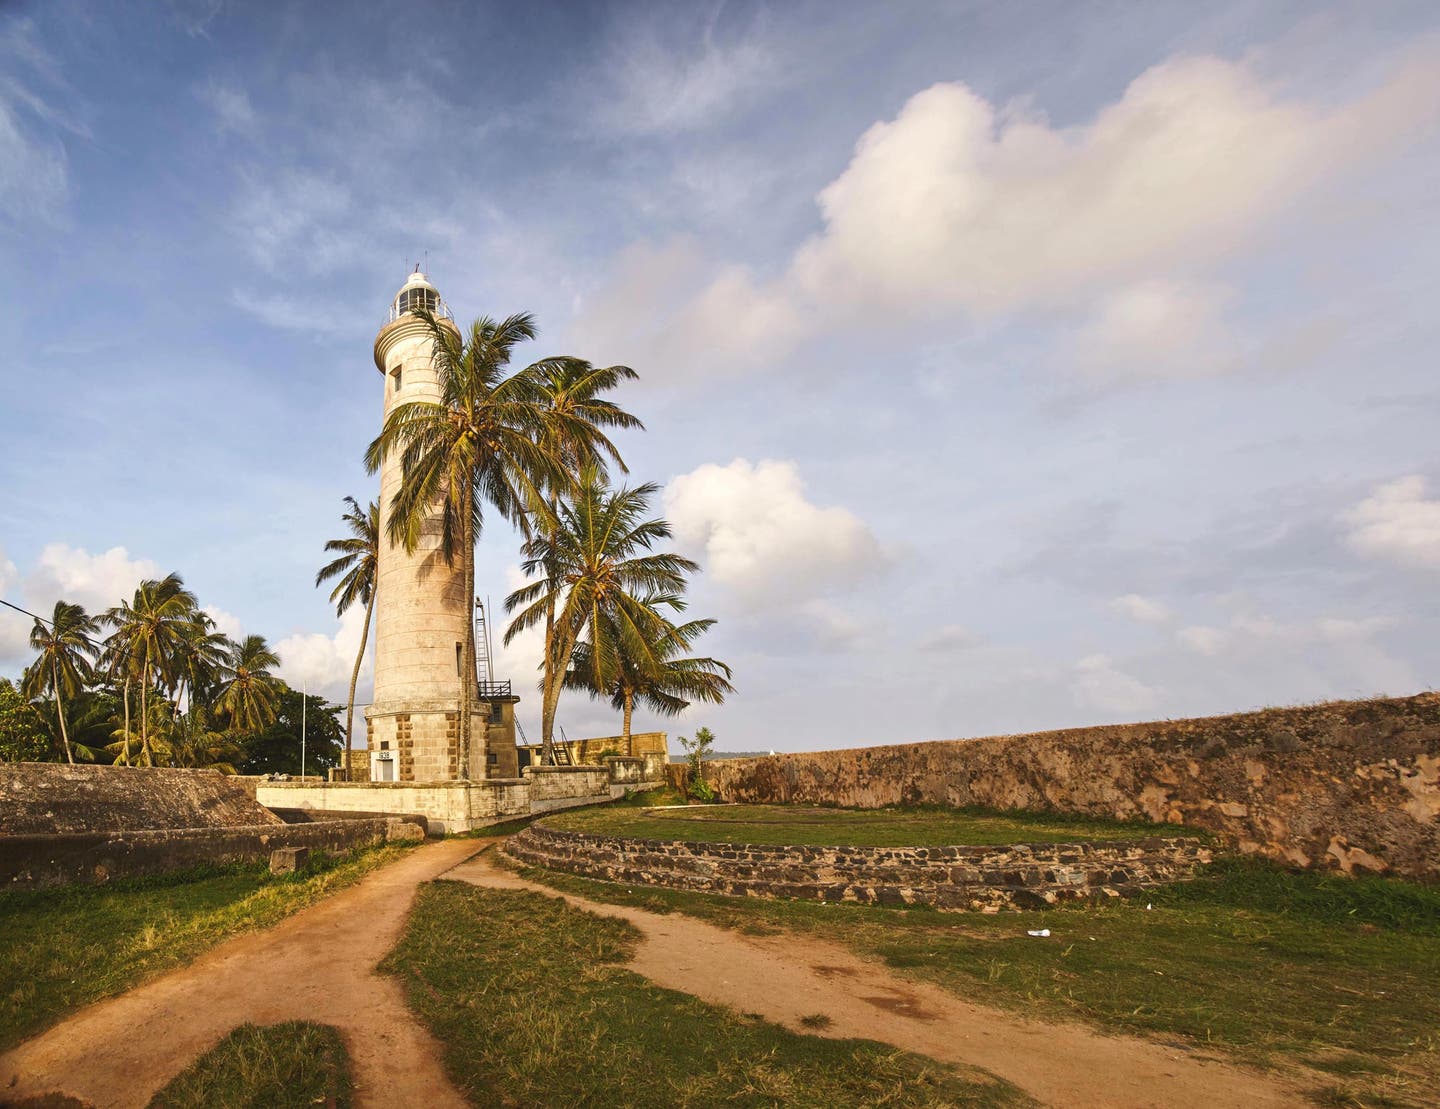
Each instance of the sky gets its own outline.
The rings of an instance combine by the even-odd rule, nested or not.
[[[384,388],[370,351],[390,298],[419,262],[461,320],[531,310],[541,330],[524,359],[559,353],[635,367],[642,380],[616,396],[648,426],[619,440],[634,482],[654,481],[677,548],[702,563],[688,614],[719,621],[700,648],[734,667],[735,696],[666,722],[638,713],[636,728],[713,729],[720,750],[806,750],[1184,716],[1432,688],[1440,675],[1440,467],[1434,430],[1440,411],[1440,9],[1421,3],[500,3],[11,3],[0,2],[0,335],[9,371],[0,399],[0,596],[43,613],[61,598],[104,610],[144,579],[177,570],[226,632],[267,635],[289,681],[343,701],[363,613],[338,618],[313,579],[347,496],[375,496],[360,455],[379,428]],[[492,519],[477,549],[477,590],[496,601],[522,581],[516,533]],[[522,686],[521,725],[538,734],[534,635],[501,651],[496,672]],[[571,737],[619,731],[609,707],[567,694],[558,718]],[[0,614],[0,676],[28,662],[26,619]]]

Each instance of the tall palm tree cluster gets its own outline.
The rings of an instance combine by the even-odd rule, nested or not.
[[[650,515],[656,484],[615,485],[610,471],[629,472],[607,431],[643,428],[640,420],[603,395],[639,375],[627,366],[598,367],[575,357],[547,357],[515,371],[510,365],[516,346],[537,336],[529,313],[474,321],[467,334],[423,311],[418,314],[430,332],[440,400],[413,400],[395,407],[364,457],[372,474],[392,455],[402,459],[402,482],[391,504],[364,509],[346,497],[348,536],[326,545],[342,556],[322,569],[316,583],[339,578],[332,596],[340,612],[359,602],[374,610],[376,553],[382,541],[417,549],[423,524],[439,515],[442,557],[462,569],[467,597],[475,594],[475,548],[489,511],[519,530],[528,584],[508,595],[506,644],[528,628],[543,628],[544,644],[538,675],[544,760],[554,762],[553,740],[560,695],[569,688],[609,700],[621,715],[625,748],[629,753],[631,720],[636,705],[665,716],[679,713],[695,701],[718,703],[732,690],[730,667],[714,659],[687,655],[692,644],[714,620],[679,621],[695,562],[658,548],[672,534],[666,521]],[[462,765],[468,765],[476,652],[473,621],[468,623],[460,683]]]
[[[49,620],[35,619],[29,642],[38,655],[21,677],[19,693],[56,741],[54,754],[64,760],[150,766],[207,767],[233,773],[246,756],[246,742],[274,723],[284,686],[270,671],[280,662],[263,637],[251,634],[236,642],[220,632],[176,573],[162,579],[142,581],[131,598],[93,617],[77,604],[57,600]]]

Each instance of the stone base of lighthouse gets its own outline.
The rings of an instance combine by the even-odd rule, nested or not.
[[[515,737],[514,706],[519,700],[513,696],[472,702],[471,747],[468,765],[462,765],[460,736],[461,714],[454,701],[394,701],[375,704],[366,710],[370,777],[373,782],[393,781],[422,783],[516,777],[519,771]]]

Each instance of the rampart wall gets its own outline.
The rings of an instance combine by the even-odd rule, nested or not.
[[[1120,897],[1153,885],[1187,879],[1211,854],[1200,840],[1158,837],[1130,842],[1096,841],[1074,844],[1019,844],[999,846],[875,847],[766,846],[655,840],[601,835],[549,828],[542,819],[506,841],[504,850],[514,860],[602,880],[661,886],[706,893],[860,903],[931,905],[941,909],[994,911],[1004,907],[1043,907],[1067,900]]]
[[[278,824],[279,820],[254,800],[254,792],[227,775],[209,771],[37,763],[0,764],[0,835],[45,834]]]
[[[99,884],[117,878],[150,875],[208,865],[264,861],[275,848],[301,846],[337,852],[384,842],[395,817],[265,825],[165,829],[116,832],[11,835],[0,841],[0,890],[33,888],[72,884]]]
[[[706,762],[703,774],[726,801],[804,803],[863,808],[922,804],[1030,809],[1191,825],[1217,833],[1236,848],[1304,867],[1383,872],[1440,881],[1440,693],[1404,698],[1341,702],[1206,718]]]

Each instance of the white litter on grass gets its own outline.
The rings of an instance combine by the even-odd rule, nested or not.
[[[1149,911],[1153,910],[1153,903],[1147,903],[1146,910]]]
[[[1048,938],[1051,934],[1050,930],[1047,927],[1046,929],[1034,930],[1028,930],[1027,933],[1029,936],[1043,938]]]

